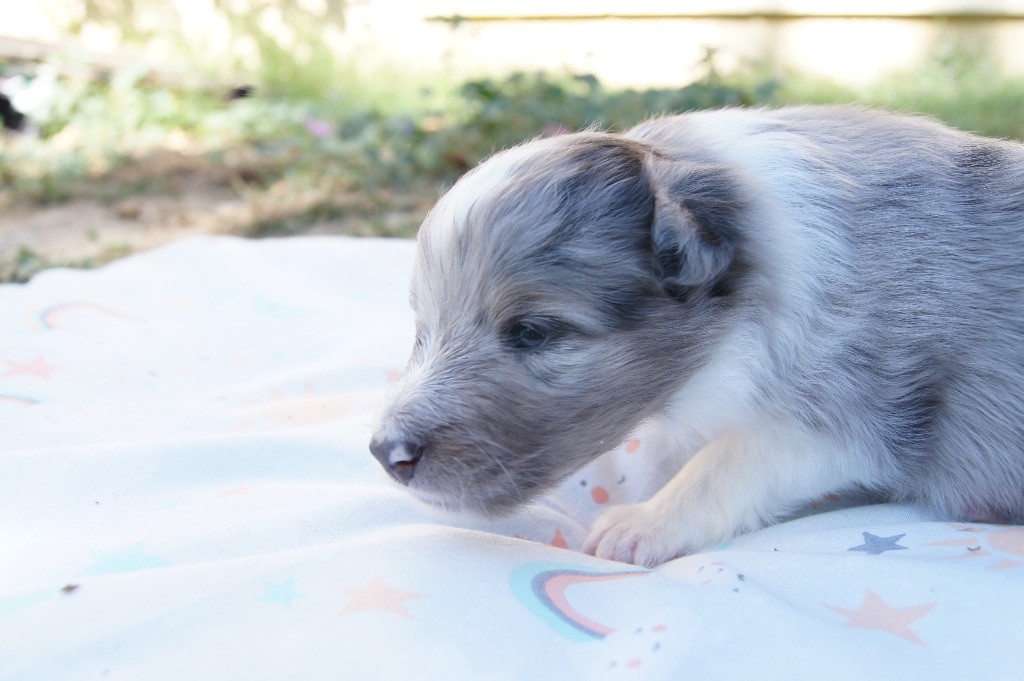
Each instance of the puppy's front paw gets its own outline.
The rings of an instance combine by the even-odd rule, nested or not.
[[[668,517],[656,506],[647,503],[641,504],[615,506],[610,508],[597,519],[582,547],[583,551],[597,557],[624,562],[646,567],[654,567],[684,553],[687,547],[682,544],[674,520]]]

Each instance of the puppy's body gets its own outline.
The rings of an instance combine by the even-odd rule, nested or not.
[[[953,519],[1024,520],[1024,146],[960,133],[930,121],[843,107],[739,110],[697,113],[651,121],[620,136],[587,132],[539,141],[499,154],[462,180],[441,201],[423,225],[413,287],[420,338],[407,371],[382,412],[374,452],[422,498],[451,507],[500,512],[537,495],[622,439],[644,419],[660,419],[680,454],[696,453],[662,491],[645,504],[612,508],[597,522],[584,548],[601,556],[651,565],[763,524],[821,494],[866,486],[900,500],[922,500]]]

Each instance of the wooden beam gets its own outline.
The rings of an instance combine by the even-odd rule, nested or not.
[[[929,21],[936,20],[975,22],[1024,21],[1024,12],[955,10],[936,12],[862,12],[858,13],[774,11],[725,11],[653,13],[633,13],[525,14],[459,14],[425,17],[426,21],[447,23],[455,25],[468,22],[477,23],[509,22],[625,20],[721,20],[738,21],[757,20],[780,21],[818,19]]]

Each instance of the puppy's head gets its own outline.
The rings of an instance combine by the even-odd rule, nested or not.
[[[529,143],[493,157],[458,182],[440,201],[421,227],[411,293],[418,334],[408,366],[381,409],[370,449],[386,469],[421,499],[449,509],[499,514],[526,502],[623,440],[642,419],[656,413],[707,357],[708,348],[724,324],[742,276],[735,226],[741,212],[732,179],[724,168],[668,160],[641,143],[611,134],[583,133]]]

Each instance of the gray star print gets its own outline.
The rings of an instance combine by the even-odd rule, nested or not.
[[[908,548],[896,543],[906,535],[902,534],[888,537],[883,537],[877,536],[868,532],[863,532],[864,542],[862,545],[849,548],[848,551],[861,551],[873,555],[878,555],[891,550],[903,550]]]

